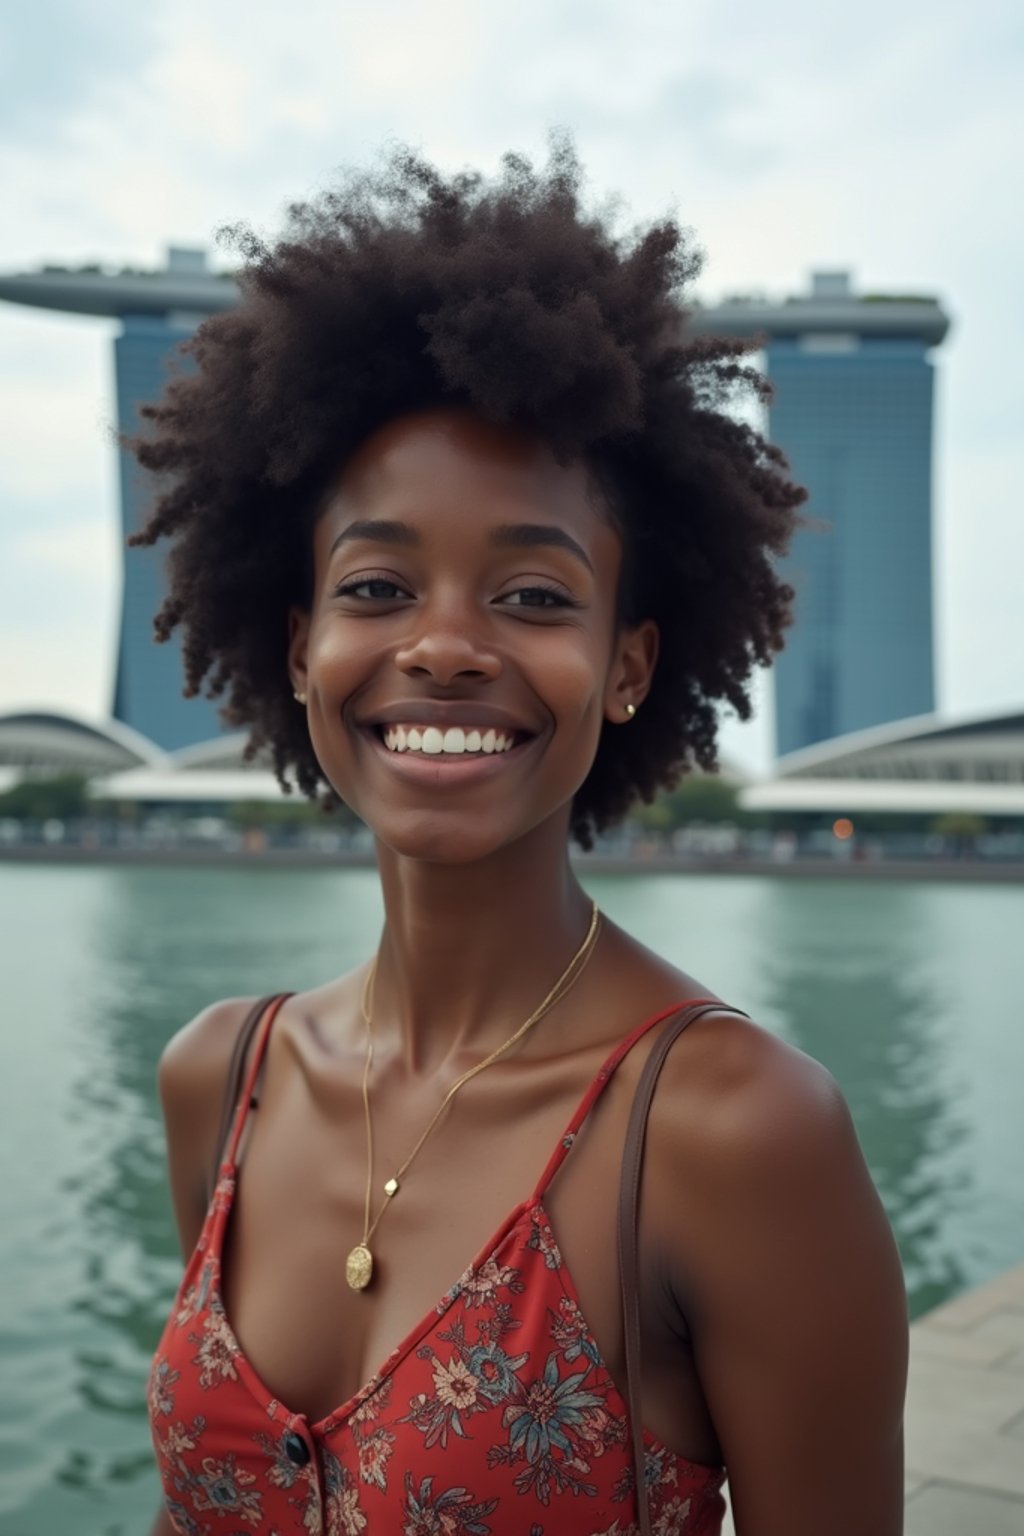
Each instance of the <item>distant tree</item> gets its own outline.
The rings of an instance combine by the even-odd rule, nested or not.
[[[932,831],[940,835],[960,839],[974,839],[985,834],[988,828],[985,818],[971,813],[963,812],[951,812],[939,816],[932,821]]]
[[[632,820],[648,831],[665,833],[693,823],[708,825],[745,825],[746,819],[739,806],[739,792],[735,784],[710,774],[694,774],[687,777],[673,790],[658,796],[650,805],[641,807],[633,813]]]
[[[932,823],[932,830],[950,843],[957,854],[968,854],[975,851],[977,840],[987,832],[989,826],[983,817],[966,812],[950,812],[936,818]]]
[[[82,817],[91,809],[86,793],[87,781],[84,776],[73,774],[26,777],[0,795],[0,817],[23,821],[72,820]]]
[[[357,819],[345,804],[339,803],[326,810],[319,804],[303,798],[282,796],[280,800],[267,801],[259,800],[237,801],[226,808],[225,815],[232,824],[244,829],[291,827],[295,828],[312,827],[344,828],[354,825]]]

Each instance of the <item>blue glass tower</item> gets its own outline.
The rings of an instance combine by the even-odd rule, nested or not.
[[[166,555],[164,547],[125,549],[122,597],[112,714],[169,751],[209,739],[222,729],[214,704],[203,697],[186,699],[179,636],[159,646],[153,640],[153,619],[166,589],[163,566]],[[115,342],[115,367],[118,419],[122,431],[134,432],[142,425],[137,412],[140,404],[154,401],[162,391],[179,345],[190,335],[195,323],[187,316],[125,316],[122,332]],[[124,540],[145,523],[152,503],[152,488],[134,459],[122,450],[120,454],[121,520]]]
[[[766,369],[774,388],[768,435],[786,454],[795,478],[809,489],[808,515],[814,525],[798,531],[780,571],[796,589],[795,619],[774,669],[777,752],[784,754],[853,731],[934,710],[931,516],[933,379],[929,350],[945,337],[949,321],[936,302],[930,298],[855,295],[846,272],[814,273],[810,294],[773,305],[734,300],[705,315],[707,327],[733,334],[759,332],[766,336]]]

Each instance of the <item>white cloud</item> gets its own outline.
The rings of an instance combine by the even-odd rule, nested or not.
[[[86,525],[69,528],[34,529],[23,532],[14,547],[14,554],[28,566],[37,565],[49,579],[71,576],[83,582],[107,581],[119,554],[117,536],[110,537],[112,529]]]
[[[113,399],[113,360],[110,347],[115,325],[94,325],[45,312],[0,310],[5,344],[0,352],[0,394],[5,445],[0,466],[0,493],[10,518],[14,509],[47,503],[67,505],[69,516],[81,511],[82,471],[87,464],[106,495],[113,473],[110,433],[117,413]]]
[[[940,353],[937,549],[943,698],[959,707],[1019,693],[1024,634],[1013,574],[1024,566],[1024,528],[1009,489],[1022,480],[1021,389],[1012,340],[1023,314],[1020,281],[1024,220],[1014,188],[1022,126],[1020,9],[1008,0],[983,0],[968,10],[940,0],[926,12],[865,0],[859,8],[785,0],[768,9],[709,0],[674,8],[655,0],[522,0],[513,10],[462,0],[382,0],[374,9],[307,0],[255,16],[243,1],[156,0],[144,12],[115,0],[100,13],[99,0],[53,0],[7,18],[12,77],[0,163],[10,219],[1,263],[8,268],[54,260],[156,261],[168,240],[208,242],[216,226],[242,218],[273,231],[287,202],[314,193],[342,163],[363,162],[390,136],[409,139],[448,168],[469,163],[490,170],[507,147],[542,154],[547,128],[560,122],[575,130],[595,194],[619,191],[639,218],[676,206],[710,253],[704,291],[794,288],[813,265],[851,265],[865,287],[930,289],[942,295],[956,316],[956,332]],[[0,413],[6,441],[0,490],[6,560],[24,582],[44,580],[43,544],[24,552],[23,529],[75,519],[116,527],[112,454],[102,430],[112,409],[109,331],[102,324],[0,309]],[[47,620],[76,662],[108,638],[73,605]]]

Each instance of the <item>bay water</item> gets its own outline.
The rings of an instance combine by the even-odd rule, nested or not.
[[[185,1020],[217,997],[310,987],[362,961],[375,945],[382,915],[376,877],[371,870],[4,865],[0,866],[0,1528],[2,1536],[137,1536],[149,1529],[159,1498],[145,1416],[145,1376],[182,1270],[167,1188],[155,1073],[162,1045]],[[608,915],[762,1024],[828,1066],[843,1090],[900,1246],[913,1316],[1024,1258],[1024,887],[1015,885],[634,873],[583,878]]]

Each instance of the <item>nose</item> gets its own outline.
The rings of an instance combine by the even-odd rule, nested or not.
[[[501,674],[501,659],[487,635],[478,614],[471,614],[464,606],[427,604],[413,618],[413,627],[395,653],[395,663],[405,674],[446,686],[461,680],[491,681]]]

